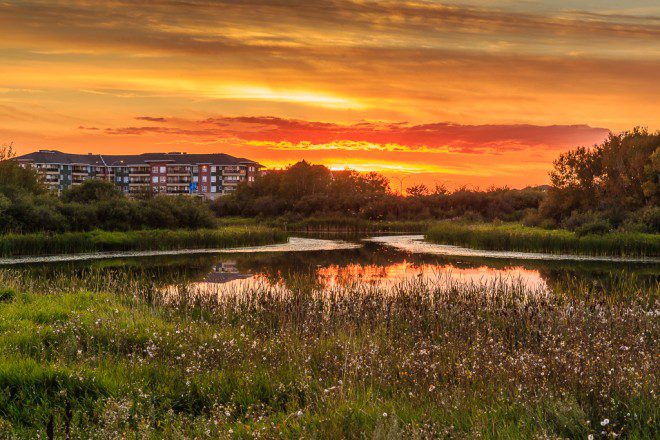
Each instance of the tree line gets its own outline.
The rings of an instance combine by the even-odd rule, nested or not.
[[[186,228],[191,229],[215,227],[215,218],[207,203],[196,198],[146,194],[141,198],[128,198],[112,182],[95,179],[86,181],[79,186],[72,187],[62,192],[59,196],[45,188],[36,171],[20,167],[16,161],[10,159],[14,156],[11,147],[0,148],[0,233],[62,232],[87,231],[98,229],[113,231],[162,228],[175,229]]]
[[[316,165],[301,161],[281,171],[271,171],[258,178],[252,185],[240,185],[234,193],[213,203],[213,208],[218,215],[261,216],[268,217],[287,215],[293,217],[325,216],[330,217],[350,216],[373,220],[411,220],[462,217],[478,220],[492,220],[497,218],[510,221],[523,219],[527,209],[537,208],[544,194],[543,188],[528,188],[520,190],[504,188],[493,188],[483,191],[464,187],[451,192],[440,186],[430,189],[423,184],[408,188],[406,197],[390,190],[388,179],[377,173],[362,174],[351,170],[333,171],[322,165]]]
[[[405,196],[391,191],[388,179],[377,173],[359,173],[351,170],[333,171],[324,166],[301,161],[283,170],[265,172],[251,184],[241,183],[234,193],[211,202],[187,196],[174,197],[145,194],[138,198],[128,198],[110,182],[92,180],[66,190],[59,196],[44,190],[35,171],[21,168],[10,159],[11,148],[0,149],[0,232],[83,231],[92,229],[121,230],[148,228],[193,228],[214,226],[214,216],[272,217],[287,216],[293,220],[311,217],[351,217],[369,220],[411,220],[462,219],[470,221],[516,221],[549,229],[561,227],[584,234],[606,232],[614,230],[660,233],[660,132],[652,133],[640,127],[617,135],[612,134],[602,144],[591,147],[580,147],[559,155],[550,174],[551,185],[521,189],[493,188],[482,190],[463,187],[450,191],[440,185],[432,189],[423,185],[409,186]]]
[[[236,192],[215,202],[212,208],[220,215],[261,216],[268,217],[286,215],[294,217],[325,216],[350,216],[373,220],[445,219],[460,218],[473,221],[521,221],[528,225],[539,226],[549,229],[560,227],[584,233],[608,232],[615,229],[640,232],[660,232],[660,182],[660,132],[650,134],[646,129],[636,128],[617,135],[612,134],[601,144],[590,148],[580,147],[560,155],[550,174],[552,185],[522,189],[492,188],[482,191],[465,187],[450,191],[441,186],[431,189],[423,185],[408,187],[406,196],[390,191],[388,180],[378,173],[361,174],[354,171],[332,171],[321,165],[315,165],[302,161],[284,170],[267,172],[252,185],[241,185]]]

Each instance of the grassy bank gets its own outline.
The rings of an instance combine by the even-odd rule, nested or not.
[[[352,217],[320,217],[294,218],[283,216],[259,219],[238,217],[221,217],[216,220],[220,226],[263,224],[283,230],[292,232],[365,233],[389,232],[406,233],[421,233],[427,230],[429,226],[433,224],[432,220],[398,221],[384,221],[369,220]]]
[[[385,233],[389,232],[406,233],[420,233],[426,231],[433,222],[428,220],[403,221],[369,220],[351,217],[312,217],[301,219],[293,219],[285,217],[266,219],[266,224],[288,231],[297,232],[335,232],[376,233],[380,232]]]
[[[660,235],[636,233],[611,233],[600,235],[579,236],[568,230],[547,230],[539,228],[527,227],[517,224],[466,224],[441,222],[433,225],[425,234],[427,240],[436,243],[462,246],[479,249],[494,250],[557,253],[571,253],[588,255],[631,256],[656,257],[660,256]]]
[[[365,285],[343,288],[322,294],[304,286],[287,292],[265,287],[224,296],[193,297],[180,287],[178,294],[163,298],[140,279],[114,275],[102,279],[91,273],[43,284],[43,280],[29,280],[25,272],[0,271],[0,285],[4,286],[0,307],[0,433],[25,438],[44,437],[49,424],[60,439],[69,430],[72,438],[303,438],[586,438],[590,434],[622,435],[631,438],[651,438],[659,432],[657,342],[660,335],[655,300],[659,286],[621,283],[621,291],[596,294],[595,286],[557,285],[555,295],[529,291],[516,283],[462,284],[449,281],[431,285],[420,283],[403,284],[393,294]]]
[[[254,226],[231,226],[219,229],[179,230],[143,230],[123,232],[94,231],[90,232],[51,234],[42,233],[32,234],[14,234],[0,235],[0,256],[44,255],[95,252],[144,250],[158,250],[208,248],[221,248],[270,244],[287,241],[286,233],[269,228]]]

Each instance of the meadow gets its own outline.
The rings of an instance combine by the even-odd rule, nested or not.
[[[565,279],[554,283],[551,291],[529,289],[512,279],[483,283],[408,281],[388,291],[362,283],[320,291],[306,276],[288,283],[288,288],[264,286],[203,297],[183,286],[161,284],[137,271],[99,271],[92,269],[49,277],[27,270],[0,269],[0,436],[74,438],[440,438],[585,438],[589,437],[658,438],[659,315],[656,302],[660,288],[657,282],[621,274],[606,284]]]
[[[627,232],[616,232],[600,234],[580,235],[568,230],[558,229],[552,229],[548,230],[536,227],[528,227],[515,223],[485,223],[471,224],[456,222],[438,222],[429,228],[425,234],[426,240],[434,243],[455,245],[479,249],[513,251],[615,256],[646,257],[660,257],[660,235],[654,234]]]
[[[288,237],[286,233],[269,228],[255,225],[251,226],[231,226],[215,229],[202,229],[190,230],[186,229],[172,230],[161,229],[151,230],[117,231],[102,231],[54,233],[12,234],[0,235],[0,256],[44,255],[118,251],[161,250],[211,248],[223,248],[243,246],[252,246],[286,242]]]

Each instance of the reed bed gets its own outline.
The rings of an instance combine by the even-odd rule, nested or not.
[[[258,226],[232,226],[219,229],[175,230],[141,230],[122,232],[97,231],[54,234],[41,233],[31,234],[14,234],[0,235],[0,256],[46,255],[80,253],[122,251],[157,250],[213,248],[221,248],[262,245],[286,242],[288,236],[285,232]]]
[[[374,232],[388,232],[411,233],[418,233],[426,231],[433,222],[429,220],[407,221],[369,220],[351,217],[311,217],[299,220],[291,220],[284,217],[268,220],[269,225],[289,231],[302,232]]]
[[[539,228],[527,227],[517,224],[461,224],[445,222],[434,224],[426,233],[425,238],[433,243],[456,245],[479,249],[492,250],[556,253],[572,253],[588,255],[622,256],[637,257],[660,257],[660,235],[656,234],[630,233],[610,233],[599,235],[579,236],[568,230],[547,230]]]
[[[634,279],[607,284],[617,291],[603,292],[601,286],[559,281],[549,290],[530,289],[515,280],[501,279],[486,283],[465,283],[447,278],[431,282],[420,280],[404,282],[389,290],[360,283],[321,291],[305,278],[274,287],[268,284],[206,296],[170,280],[145,279],[139,272],[98,272],[91,269],[73,276],[53,276],[49,283],[30,270],[0,270],[0,286],[10,292],[0,304],[0,433],[22,437],[45,437],[49,425],[55,436],[75,438],[402,438],[578,438],[597,437],[658,438],[659,310],[655,304],[660,287],[656,281]]]

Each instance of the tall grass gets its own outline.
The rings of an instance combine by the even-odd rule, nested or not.
[[[616,291],[603,292],[590,285],[579,286],[569,281],[555,283],[553,292],[531,290],[515,280],[502,279],[487,283],[464,283],[447,278],[433,283],[418,281],[402,283],[390,291],[362,283],[320,291],[304,277],[287,288],[266,285],[207,296],[186,286],[168,286],[169,297],[161,294],[163,286],[127,273],[88,273],[50,280],[33,279],[26,270],[0,270],[0,284],[17,292],[0,304],[0,429],[17,437],[44,437],[49,423],[58,437],[70,431],[72,438],[227,438],[404,438],[586,438],[589,434],[652,438],[658,433],[658,311],[655,301],[660,288],[657,282],[636,280],[613,284]]]
[[[539,228],[527,227],[517,224],[464,224],[445,222],[434,224],[424,235],[427,240],[435,243],[455,245],[490,250],[521,251],[555,253],[573,253],[590,255],[660,257],[660,235],[654,234],[632,233],[610,233],[599,235],[579,236],[572,232],[565,230],[547,230]]]
[[[54,234],[41,233],[31,234],[16,234],[0,235],[0,256],[42,255],[115,251],[160,250],[206,248],[220,248],[261,245],[284,242],[287,240],[287,233],[269,228],[256,226],[233,226],[220,229],[178,230],[142,230],[123,232],[98,231]]]
[[[410,233],[426,231],[433,221],[422,220],[414,221],[393,221],[383,220],[379,221],[362,219],[353,217],[310,217],[302,219],[291,219],[284,217],[280,217],[266,221],[271,225],[288,231],[303,232],[406,232]]]

